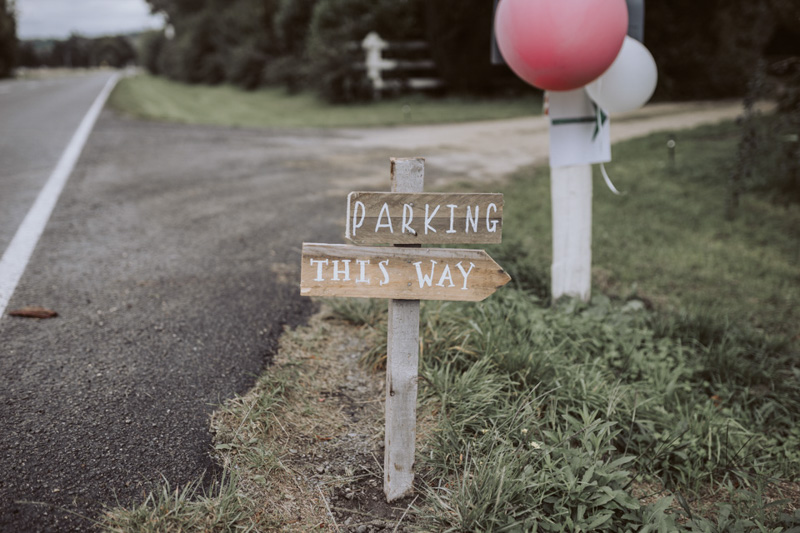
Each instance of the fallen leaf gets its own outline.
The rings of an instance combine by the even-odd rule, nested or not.
[[[8,315],[12,316],[26,318],[30,318],[45,319],[59,317],[58,313],[52,310],[37,306],[28,306],[22,308],[10,311]]]

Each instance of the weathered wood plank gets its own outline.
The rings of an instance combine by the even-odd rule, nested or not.
[[[413,493],[416,428],[416,409],[418,382],[419,333],[420,300],[391,299],[389,304],[385,398],[385,443],[384,466],[384,493],[388,503],[403,498]],[[404,159],[392,158],[391,163],[391,187],[393,193],[422,193],[424,185],[424,158]]]
[[[357,244],[479,244],[502,242],[503,195],[498,193],[420,193],[352,192],[348,196],[347,211],[346,238]]]
[[[304,243],[302,253],[301,284],[301,296],[381,298],[412,300],[434,300],[479,301],[485,299],[510,280],[508,274],[483,250],[464,249],[367,247],[335,244]]]

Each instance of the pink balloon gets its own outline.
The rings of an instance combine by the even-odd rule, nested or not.
[[[599,77],[614,61],[622,46],[628,27],[628,14],[625,0],[501,0],[496,11],[495,22],[495,32],[498,45],[507,64],[521,78],[530,84],[545,90],[564,91],[580,88]]]

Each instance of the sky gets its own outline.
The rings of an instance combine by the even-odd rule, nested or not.
[[[160,28],[164,25],[161,17],[150,15],[148,4],[143,0],[16,0],[17,14],[17,33],[19,39],[52,38],[67,38],[73,33],[78,33],[84,36],[96,36],[131,32],[151,28]]]

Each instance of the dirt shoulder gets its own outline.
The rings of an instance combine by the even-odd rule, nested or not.
[[[345,532],[405,531],[416,519],[410,509],[414,497],[388,504],[383,494],[383,407],[384,395],[382,373],[366,369],[358,363],[375,342],[375,329],[350,325],[333,317],[326,306],[307,325],[287,332],[281,338],[280,348],[273,361],[254,389],[244,396],[230,401],[216,412],[212,421],[217,459],[229,470],[240,475],[240,487],[260,508],[253,518],[260,528],[273,531],[304,531],[317,529]]]
[[[438,174],[473,181],[495,181],[525,165],[546,164],[549,150],[548,121],[546,115],[516,119],[453,124],[374,129],[338,129],[339,135],[329,142],[344,149],[360,148],[387,149],[399,156],[423,156],[427,158],[426,167],[434,177]],[[742,113],[741,101],[716,101],[654,104],[633,112],[611,117],[611,133],[612,143],[661,131],[673,131],[735,118]]]

